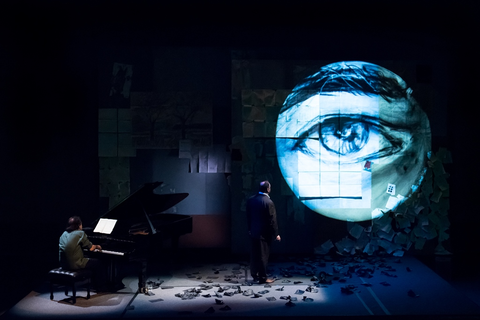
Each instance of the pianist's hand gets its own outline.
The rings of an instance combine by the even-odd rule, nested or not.
[[[133,235],[146,235],[150,234],[146,231],[142,230],[143,231],[137,231],[130,233]]]
[[[101,251],[102,249],[100,245],[92,245],[92,248],[91,246],[90,251],[95,251],[93,250]]]

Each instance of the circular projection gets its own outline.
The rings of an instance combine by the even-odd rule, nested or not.
[[[299,200],[312,210],[330,218],[349,221],[361,221],[373,219],[396,207],[414,193],[425,175],[425,158],[430,149],[431,136],[428,118],[411,95],[411,90],[401,78],[389,70],[374,64],[363,62],[338,62],[322,67],[320,71],[302,80],[287,98],[279,114],[276,132],[276,144],[278,161],[285,180]]]

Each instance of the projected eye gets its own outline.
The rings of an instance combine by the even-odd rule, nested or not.
[[[336,115],[332,116],[327,116],[310,122],[297,133],[299,137],[293,148],[311,156],[324,156],[333,155],[338,161],[338,156],[342,156],[346,160],[357,162],[384,157],[393,154],[402,150],[404,143],[404,130],[386,122],[369,116]],[[329,158],[322,157],[323,161]]]
[[[367,123],[360,122],[357,120],[343,117],[338,119],[327,119],[320,125],[319,132],[321,141],[324,147],[328,150],[342,155],[346,155],[358,151],[364,147],[368,141],[369,137],[369,129],[370,125]]]

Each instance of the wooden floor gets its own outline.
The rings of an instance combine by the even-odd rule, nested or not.
[[[56,319],[153,318],[170,319],[185,318],[192,319],[208,317],[223,318],[308,318],[313,317],[358,318],[405,317],[459,319],[480,319],[480,307],[472,296],[460,291],[462,283],[451,284],[414,257],[376,257],[364,259],[317,257],[274,257],[270,264],[272,276],[277,280],[269,286],[255,284],[248,285],[251,279],[245,279],[245,262],[229,258],[217,257],[211,261],[192,261],[188,259],[180,263],[166,263],[162,261],[153,261],[149,266],[149,280],[152,285],[151,295],[136,293],[137,281],[133,266],[127,265],[120,268],[125,288],[114,293],[94,293],[87,301],[85,291],[79,291],[76,305],[72,305],[61,287],[56,290],[54,300],[49,299],[48,281],[44,281],[6,312],[0,319],[41,318]]]

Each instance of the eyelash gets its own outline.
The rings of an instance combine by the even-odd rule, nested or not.
[[[350,145],[346,148],[351,150],[347,153],[353,154],[360,151],[368,142],[369,136],[373,131],[377,131],[390,145],[373,154],[372,153],[355,160],[358,162],[376,159],[388,156],[398,152],[402,150],[404,146],[402,139],[396,137],[391,133],[389,133],[389,129],[400,131],[408,131],[408,128],[397,126],[382,120],[368,116],[336,115],[329,115],[322,118],[318,117],[307,124],[304,128],[310,126],[305,130],[301,129],[296,142],[292,148],[292,151],[298,150],[303,153],[312,156],[316,156],[308,148],[305,143],[309,139],[319,140],[323,148],[332,153],[338,154],[345,157],[346,153],[337,152],[326,145],[322,133],[322,125],[335,124],[332,120],[336,120],[336,123],[341,124],[336,129],[344,129],[346,124],[361,124],[367,133],[367,136],[361,137],[361,147]],[[317,134],[319,138],[309,138],[312,134]],[[313,125],[309,126],[312,122]]]

